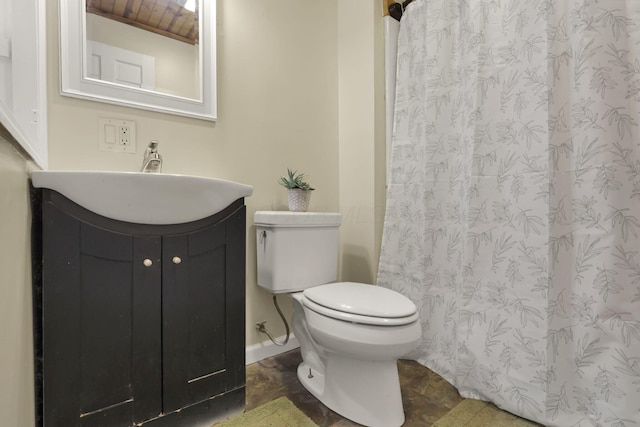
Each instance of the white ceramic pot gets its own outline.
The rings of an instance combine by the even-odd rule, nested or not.
[[[306,212],[309,207],[311,192],[311,190],[305,190],[297,188],[295,189],[288,189],[288,203],[290,211],[295,212]]]

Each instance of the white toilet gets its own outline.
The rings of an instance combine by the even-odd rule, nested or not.
[[[372,427],[389,427],[402,426],[404,418],[396,360],[417,347],[421,334],[421,328],[415,304],[399,293],[377,286],[350,282],[336,283],[339,237],[340,213],[309,213],[278,211],[259,211],[254,214],[257,237],[257,258],[258,284],[274,294],[291,293],[294,300],[293,331],[300,344],[303,361],[298,368],[297,375],[304,387],[330,409],[355,422]]]

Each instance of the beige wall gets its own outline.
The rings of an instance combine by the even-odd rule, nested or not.
[[[384,143],[383,120],[379,119],[383,86],[381,82],[382,22],[378,0],[273,0],[218,0],[218,103],[219,119],[216,123],[59,96],[57,2],[47,2],[49,164],[51,169],[138,170],[147,141],[158,138],[164,159],[163,172],[219,177],[252,185],[255,193],[247,199],[247,346],[266,340],[254,330],[255,321],[267,320],[269,329],[276,337],[285,333],[268,293],[256,286],[254,211],[286,209],[286,191],[276,183],[288,167],[304,171],[315,188],[311,203],[311,210],[343,212],[341,280],[374,281],[377,263],[384,184]],[[10,143],[0,137],[0,233],[0,349],[0,426],[28,427],[33,425],[33,377],[27,161]],[[137,127],[137,155],[97,151],[97,121],[100,116],[135,120]],[[292,313],[288,297],[280,297],[286,314]]]
[[[160,141],[159,149],[164,159],[163,172],[208,176],[237,181],[254,186],[254,194],[246,200],[248,211],[247,267],[247,344],[265,341],[265,336],[254,331],[256,321],[268,320],[268,328],[278,336],[285,333],[269,295],[255,284],[255,241],[252,217],[255,210],[286,209],[286,191],[276,183],[288,167],[304,171],[316,188],[311,199],[311,209],[323,211],[339,210],[338,116],[337,0],[270,1],[254,0],[218,0],[218,122],[211,122],[59,96],[57,33],[57,2],[48,2],[49,164],[52,169],[138,170],[146,144],[154,138]],[[99,116],[135,120],[137,130],[137,154],[98,152],[96,145]],[[284,309],[290,313],[290,301],[282,297]]]
[[[376,279],[384,208],[385,152],[384,69],[384,41],[382,11],[382,2],[367,0],[352,0],[341,3],[338,16],[339,108],[339,143],[340,207],[343,217],[343,224],[341,228],[341,280],[369,283],[375,283]]]
[[[30,217],[27,162],[24,156],[16,150],[17,143],[8,142],[11,138],[0,124],[0,425],[10,427],[31,426],[35,424],[33,358],[33,340],[30,245]]]

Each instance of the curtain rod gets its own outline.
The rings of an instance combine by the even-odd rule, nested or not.
[[[388,6],[388,11],[390,16],[391,16],[399,22],[407,5],[411,3],[414,0],[405,0],[404,2],[400,3],[393,3]]]

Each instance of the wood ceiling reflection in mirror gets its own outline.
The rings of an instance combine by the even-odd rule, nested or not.
[[[184,7],[185,0],[86,0],[86,12],[98,15],[124,23],[187,43],[192,44],[198,43],[199,37],[199,28],[197,8],[194,13]]]

